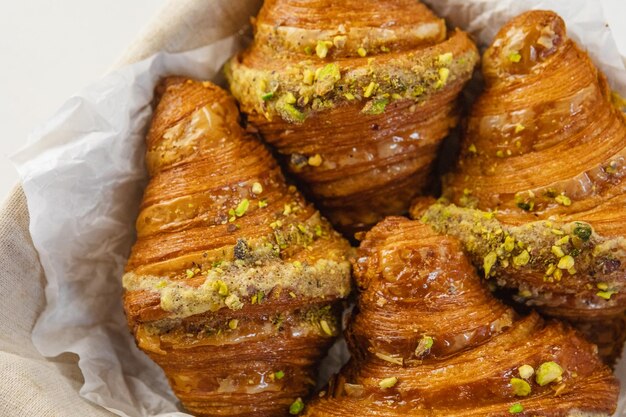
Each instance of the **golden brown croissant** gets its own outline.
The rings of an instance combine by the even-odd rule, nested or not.
[[[624,336],[624,310],[626,306],[626,192],[625,187],[626,123],[623,114],[613,103],[607,82],[588,57],[567,35],[564,21],[552,11],[530,11],[514,19],[502,28],[484,55],[483,66],[486,88],[473,107],[467,125],[457,170],[444,183],[444,196],[459,207],[437,205],[428,210],[424,219],[438,230],[460,238],[479,266],[501,286],[519,289],[519,298],[530,305],[541,306],[545,312],[574,321],[600,345],[603,355],[610,359],[619,354]],[[602,327],[613,329],[615,336],[608,337],[595,334]],[[417,208],[412,216],[422,216]],[[458,207],[477,208],[482,212]]]
[[[360,289],[357,308],[346,336],[353,358],[320,398],[308,406],[305,415],[312,417],[347,416],[445,416],[450,417],[505,416],[517,414],[528,416],[610,416],[616,408],[619,385],[609,370],[599,359],[595,348],[567,326],[556,322],[547,323],[534,313],[522,319],[494,298],[484,286],[462,251],[462,245],[455,239],[435,234],[428,225],[398,217],[389,217],[373,228],[362,243],[354,264],[356,281]]]
[[[150,178],[137,221],[137,241],[133,248],[124,277],[124,303],[129,325],[141,349],[163,368],[175,393],[188,411],[199,416],[287,416],[290,405],[307,393],[314,382],[314,366],[341,328],[337,320],[339,303],[350,291],[349,245],[293,187],[288,187],[279,168],[268,151],[255,136],[246,133],[238,123],[239,115],[234,99],[212,84],[171,77],[162,84],[162,93],[147,138],[147,162]]]
[[[394,0],[382,2],[375,0],[266,0],[255,22],[255,39],[251,47],[231,60],[225,69],[231,90],[251,122],[284,158],[289,171],[300,180],[335,226],[348,233],[371,226],[386,215],[406,213],[412,198],[425,188],[440,142],[457,122],[456,99],[478,60],[476,48],[466,34],[458,30],[447,33],[445,23],[417,0]]]

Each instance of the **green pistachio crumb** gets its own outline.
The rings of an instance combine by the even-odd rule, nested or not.
[[[396,377],[389,377],[383,379],[379,382],[379,386],[384,389],[390,388],[396,385],[398,381],[398,378]]]
[[[284,103],[277,104],[277,109],[280,113],[283,118],[288,121],[292,123],[302,123],[305,119],[305,115],[291,104],[286,102],[282,102]]]
[[[234,212],[237,217],[241,217],[245,214],[249,207],[249,201],[248,199],[244,199],[240,201],[240,202],[234,210]]]
[[[193,270],[189,269],[188,270],[187,268],[186,273],[187,278],[192,278],[195,274]]]
[[[495,264],[497,260],[497,255],[495,251],[492,251],[485,256],[483,262],[483,268],[485,273],[485,277],[488,278],[492,268]]]
[[[523,406],[519,403],[516,403],[509,408],[509,413],[512,414],[517,414],[523,412],[524,410]]]
[[[606,291],[600,291],[596,293],[597,296],[606,300],[610,300],[612,296],[613,295],[617,293],[617,291],[612,290],[608,290]]]
[[[570,268],[574,267],[575,261],[573,257],[569,255],[566,255],[561,258],[557,266],[560,269],[569,270]]]
[[[592,234],[592,230],[590,226],[582,223],[576,223],[576,225],[573,231],[573,234],[585,242],[588,241]]]
[[[520,62],[522,57],[520,53],[519,55],[519,52],[511,52],[508,57],[509,61],[514,63],[518,63]]]
[[[362,112],[366,114],[375,115],[382,114],[385,110],[389,102],[388,98],[381,98],[379,99],[375,99],[368,102],[363,108]]]
[[[434,343],[434,339],[430,336],[422,336],[415,350],[415,356],[420,357],[427,353],[432,347]]]
[[[251,189],[252,193],[256,194],[257,195],[262,193],[263,191],[263,185],[258,182],[254,182]]]
[[[521,366],[518,369],[520,377],[524,379],[529,379],[534,374],[534,370],[532,366],[526,364]]]
[[[551,247],[551,251],[556,257],[560,258],[564,256],[565,256],[565,254],[561,247],[555,245]]]
[[[225,303],[228,308],[232,310],[240,310],[244,305],[240,300],[238,296],[234,294],[231,294],[225,299]]]
[[[364,97],[369,98],[373,93],[377,87],[377,85],[376,83],[372,81],[364,90]]]
[[[453,58],[453,54],[452,52],[448,52],[438,56],[438,63],[441,65],[446,65],[450,64]]]
[[[362,57],[368,56],[367,55],[367,50],[365,48],[361,47],[360,46],[357,50],[358,55]]]
[[[468,148],[469,152],[472,153],[476,154],[477,153],[477,149],[475,145],[473,144],[471,144]]]
[[[278,380],[283,379],[285,375],[284,371],[280,370],[274,373],[274,378]]]
[[[305,46],[304,50],[305,54],[310,55],[312,55],[313,51],[311,47],[311,46],[306,45],[308,46]]]
[[[289,413],[292,415],[297,415],[301,413],[304,409],[304,403],[301,398],[298,398],[290,405],[289,409]]]
[[[316,74],[316,93],[321,96],[333,90],[335,83],[341,79],[341,76],[339,66],[337,63],[330,63],[321,68]]]
[[[327,55],[329,51],[329,47],[333,45],[333,43],[329,41],[318,41],[315,49],[316,53],[316,55],[320,58],[326,58]]]
[[[572,203],[570,198],[563,194],[562,194],[555,197],[555,201],[560,204],[566,206],[570,206]]]
[[[511,378],[510,383],[514,395],[519,396],[526,396],[530,394],[531,390],[531,386],[524,379],[516,378]]]
[[[333,332],[328,323],[326,320],[320,320],[320,325],[323,331],[329,336],[333,336]]]
[[[231,330],[235,330],[238,326],[238,320],[236,319],[231,319],[228,324],[228,325]]]
[[[506,236],[503,246],[506,251],[509,252],[510,252],[514,249],[515,245],[515,240],[512,236],[508,235],[510,236]]]
[[[516,266],[523,266],[527,264],[530,260],[530,255],[528,251],[524,250],[518,255],[514,257],[513,258],[513,264]]]
[[[273,98],[274,96],[274,92],[266,92],[261,95],[262,100],[267,101]]]
[[[555,362],[551,361],[540,364],[536,371],[536,375],[535,380],[540,386],[544,386],[550,383],[555,381],[561,377],[563,373],[562,367]]]

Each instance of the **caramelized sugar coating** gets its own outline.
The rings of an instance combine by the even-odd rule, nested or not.
[[[255,22],[255,38],[251,47],[231,60],[225,69],[231,89],[250,121],[282,156],[289,171],[299,179],[336,227],[351,236],[353,232],[368,228],[387,215],[405,213],[412,198],[426,188],[440,142],[457,122],[456,99],[478,60],[477,49],[466,34],[458,30],[448,33],[444,21],[433,14],[426,6],[415,0],[397,0],[381,2],[374,0],[350,0],[339,2],[328,0],[267,0]]]
[[[147,139],[147,161],[150,177],[137,221],[137,241],[132,250],[124,277],[124,303],[129,325],[141,349],[163,368],[175,393],[189,412],[199,416],[286,416],[291,403],[308,393],[314,382],[315,366],[341,328],[337,320],[339,305],[350,289],[349,245],[293,187],[288,187],[274,159],[257,137],[245,132],[239,124],[239,113],[234,100],[215,85],[174,77],[165,80]]]
[[[355,276],[360,293],[347,338],[353,359],[331,383],[327,391],[307,407],[306,416],[505,416],[519,413],[525,416],[610,416],[616,408],[619,385],[609,370],[599,359],[595,348],[567,326],[556,322],[545,322],[535,313],[522,319],[494,298],[481,282],[456,239],[438,235],[428,226],[398,216],[386,219],[367,233],[354,262]]]
[[[610,360],[620,353],[625,333],[608,338],[588,329],[602,328],[624,329],[624,311],[626,304],[626,197],[625,187],[626,121],[603,76],[594,65],[587,54],[568,37],[563,20],[552,11],[530,11],[514,19],[502,28],[484,55],[483,66],[486,88],[473,107],[467,124],[457,169],[444,183],[444,196],[458,207],[433,206],[424,219],[440,231],[449,233],[461,239],[477,264],[500,285],[519,290],[519,299],[530,305],[539,306],[548,313],[573,320],[600,345],[602,352]],[[412,215],[421,217],[417,208]],[[590,319],[593,323],[583,324],[584,319]]]

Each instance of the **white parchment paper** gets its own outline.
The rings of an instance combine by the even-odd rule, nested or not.
[[[154,86],[161,76],[177,74],[218,81],[220,66],[242,45],[239,38],[231,37],[194,51],[177,54],[160,53],[134,65],[115,71],[68,100],[55,115],[32,135],[28,145],[12,157],[19,172],[28,203],[31,220],[30,230],[47,278],[46,296],[47,304],[33,331],[33,341],[43,355],[53,357],[65,352],[77,353],[85,380],[80,395],[121,416],[186,416],[178,407],[161,370],[136,348],[127,328],[121,304],[121,274],[134,237],[134,223],[146,178],[144,163],[144,136],[150,117]],[[506,21],[525,10],[536,8],[555,10],[566,20],[569,34],[588,50],[595,62],[607,75],[614,89],[626,96],[626,71],[599,2],[582,0],[428,0],[429,5],[453,24],[471,32],[482,46],[488,44],[497,31]],[[622,392],[617,416],[626,416],[626,393]],[[626,360],[617,367],[617,373],[626,387]],[[341,349],[334,349],[336,359]]]

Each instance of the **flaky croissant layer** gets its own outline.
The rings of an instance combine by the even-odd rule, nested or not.
[[[292,186],[288,186],[272,156],[258,138],[246,132],[239,124],[239,112],[233,99],[213,84],[173,77],[165,80],[160,87],[160,98],[147,139],[147,162],[150,178],[137,220],[137,239],[129,259],[124,277],[124,303],[129,325],[136,338],[138,346],[163,368],[175,393],[189,412],[199,416],[270,416],[289,415],[290,404],[307,395],[314,384],[315,366],[339,331],[340,302],[350,291],[349,245]]]
[[[607,82],[584,51],[568,38],[563,20],[552,11],[531,11],[518,16],[502,28],[484,55],[483,66],[486,88],[472,108],[463,140],[461,153],[457,168],[444,182],[444,197],[456,206],[436,205],[423,218],[440,231],[449,233],[461,239],[477,264],[500,285],[519,291],[519,299],[530,305],[541,305],[544,312],[576,322],[599,346],[610,363],[619,355],[626,332],[607,337],[589,329],[600,329],[604,320],[607,328],[624,329],[626,270],[626,196],[625,188],[626,122],[620,109],[615,105]],[[421,219],[422,211],[418,206],[413,215]]]
[[[367,233],[354,261],[355,277],[360,290],[357,305],[346,336],[353,358],[319,398],[308,405],[305,415],[310,417],[335,416],[504,416],[517,414],[527,416],[610,416],[616,408],[619,386],[609,369],[599,360],[596,348],[567,326],[554,322],[545,322],[535,313],[523,318],[495,299],[482,283],[456,239],[435,234],[427,225],[397,217],[386,219]]]
[[[406,213],[411,198],[425,189],[440,142],[457,122],[456,99],[478,60],[476,48],[467,35],[457,30],[447,34],[445,22],[416,0],[375,1],[285,0],[267,0],[255,22],[255,40],[250,48],[230,61],[225,70],[231,90],[240,103],[242,109],[268,142],[282,155],[288,168],[304,185],[335,226],[351,235],[355,231],[370,227],[386,215]]]

